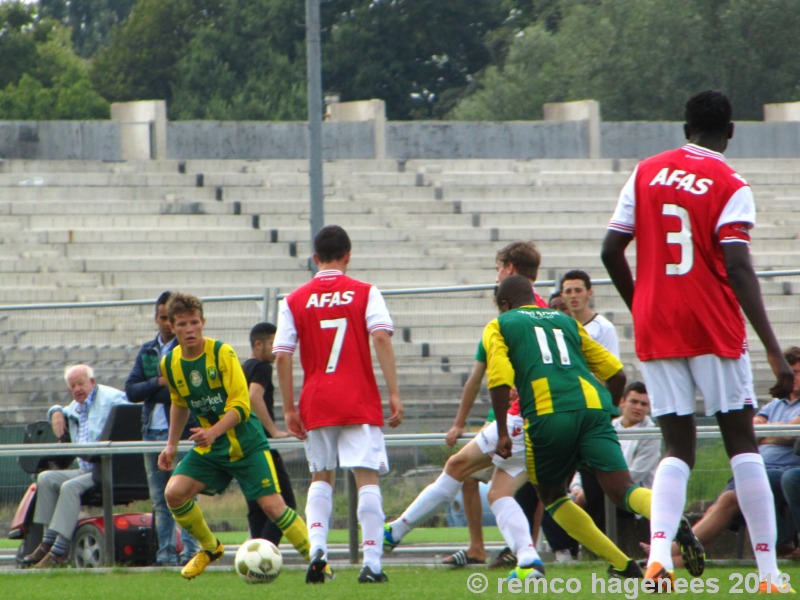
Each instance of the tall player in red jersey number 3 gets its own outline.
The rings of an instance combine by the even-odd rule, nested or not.
[[[363,567],[357,579],[362,583],[382,583],[388,580],[381,567],[384,521],[378,475],[388,472],[388,461],[381,427],[384,423],[381,399],[374,374],[370,349],[371,338],[389,393],[389,427],[396,427],[402,422],[403,410],[398,387],[395,360],[391,339],[394,328],[383,297],[375,286],[345,276],[350,257],[351,245],[349,237],[342,227],[331,225],[321,229],[314,239],[314,260],[319,270],[313,279],[290,294],[281,306],[273,348],[287,430],[305,442],[306,454],[312,476],[307,498],[306,512],[311,548],[311,561],[306,579],[307,583],[324,583],[327,563],[327,535],[332,509],[333,486],[336,466],[351,468],[359,491],[357,513],[362,533]],[[292,354],[299,343],[304,377],[298,413],[294,403],[292,368]]]
[[[757,402],[753,389],[743,311],[762,342],[777,381],[770,391],[774,397],[785,397],[791,392],[793,377],[767,316],[749,254],[749,232],[756,222],[753,195],[748,183],[727,165],[722,154],[733,134],[732,107],[726,95],[716,91],[704,91],[693,96],[685,106],[687,145],[641,161],[623,189],[603,243],[602,259],[614,284],[632,312],[637,353],[665,443],[665,455],[655,474],[651,515],[651,550],[645,577],[667,584],[672,580],[671,542],[676,534],[686,498],[686,489],[696,450],[694,391],[701,391],[707,416],[715,415],[731,462],[740,507],[747,523],[763,591],[788,591],[785,575],[781,580],[775,555],[776,527],[772,495],[751,423]],[[637,242],[636,285],[624,251],[635,235]]]

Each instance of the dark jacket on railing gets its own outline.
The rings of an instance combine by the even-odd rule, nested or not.
[[[143,344],[136,358],[134,366],[125,383],[125,390],[129,401],[135,403],[144,403],[141,420],[143,436],[150,421],[150,417],[155,407],[159,404],[164,406],[167,420],[169,423],[171,402],[168,386],[158,385],[159,367],[161,356],[158,338],[160,334],[153,339]],[[187,437],[188,428],[198,426],[196,419],[191,416],[181,438]],[[178,339],[174,338],[166,345],[169,350],[176,345]]]

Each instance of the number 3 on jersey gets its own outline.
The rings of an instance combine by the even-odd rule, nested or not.
[[[347,318],[339,318],[319,321],[322,329],[336,329],[331,350],[325,372],[332,373],[336,371],[342,348],[347,327]]]
[[[683,275],[689,272],[693,265],[693,248],[691,224],[688,211],[682,207],[674,204],[664,204],[662,208],[662,215],[669,216],[674,216],[680,218],[681,229],[676,232],[667,232],[667,244],[675,244],[679,246],[680,250],[680,263],[666,263],[666,275]]]

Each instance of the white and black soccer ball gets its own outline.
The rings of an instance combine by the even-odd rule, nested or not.
[[[282,567],[283,560],[279,549],[268,540],[255,538],[244,542],[239,548],[236,554],[234,563],[236,572],[247,584],[270,583],[276,579]]]

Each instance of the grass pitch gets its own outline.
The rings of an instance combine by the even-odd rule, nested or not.
[[[386,567],[391,582],[383,585],[361,585],[356,582],[358,568],[337,567],[337,579],[324,585],[310,586],[304,583],[305,570],[285,568],[273,584],[247,585],[230,569],[214,569],[191,581],[184,581],[177,571],[146,569],[80,571],[69,570],[9,572],[1,574],[3,597],[10,598],[77,600],[109,599],[116,600],[180,600],[193,597],[243,600],[267,597],[271,600],[298,599],[348,600],[352,598],[399,599],[424,598],[434,600],[493,598],[523,595],[534,595],[547,598],[564,597],[587,599],[599,596],[630,600],[646,595],[635,581],[621,582],[605,578],[605,565],[600,563],[583,563],[569,566],[550,565],[547,570],[548,580],[537,588],[531,583],[526,591],[524,582],[510,585],[503,580],[505,573],[500,571],[391,566]],[[681,598],[739,597],[751,595],[758,584],[751,565],[739,567],[708,567],[702,579],[689,580],[684,570],[676,573],[683,586],[677,590]],[[796,586],[800,585],[800,567],[784,565],[784,569]]]

